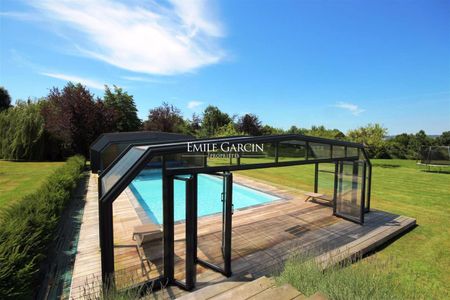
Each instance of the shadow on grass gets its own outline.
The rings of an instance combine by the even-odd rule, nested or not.
[[[450,170],[421,170],[421,172],[431,173],[438,174],[444,174],[448,175],[450,174]]]
[[[373,167],[389,168],[397,168],[401,167],[400,165],[396,164],[373,164]]]

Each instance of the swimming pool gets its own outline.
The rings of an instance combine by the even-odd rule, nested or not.
[[[162,211],[162,179],[160,170],[144,170],[129,186],[131,190],[152,221],[162,225],[163,214]],[[222,178],[217,177],[210,175],[198,174],[198,216],[203,216],[212,214],[222,212],[222,208],[221,195],[223,188]],[[234,209],[238,209],[261,204],[277,200],[280,198],[234,183],[233,186],[233,201]],[[185,182],[178,180],[174,180],[174,217],[175,221],[185,220]]]

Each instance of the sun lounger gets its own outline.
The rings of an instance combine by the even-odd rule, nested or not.
[[[324,194],[311,192],[305,192],[304,195],[307,196],[305,200],[306,203],[308,200],[312,200],[317,199],[331,202],[333,201],[332,197],[329,196]]]
[[[155,224],[146,224],[144,225],[140,225],[134,227],[132,239],[136,241],[137,247],[138,252],[141,260],[142,266],[147,261],[150,267],[150,261],[146,254],[144,250],[145,244],[155,241],[163,239],[163,233],[160,226]]]

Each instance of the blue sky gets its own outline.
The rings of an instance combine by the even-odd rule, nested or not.
[[[423,129],[431,135],[450,129],[450,1],[289,1],[285,0],[207,1],[170,0],[166,1],[47,0],[37,1],[0,1],[0,85],[6,86],[14,100],[45,96],[52,86],[62,87],[67,80],[80,81],[99,96],[103,95],[102,84],[116,84],[134,95],[140,117],[145,118],[149,109],[166,101],[179,107],[185,116],[200,112],[210,103],[231,114],[255,113],[266,123],[279,127],[323,125],[345,131],[372,122],[380,123],[389,129],[389,134],[410,133]]]

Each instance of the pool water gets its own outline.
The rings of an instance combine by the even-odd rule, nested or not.
[[[161,225],[163,218],[162,207],[162,178],[160,170],[145,170],[130,184],[130,188],[152,221]],[[223,181],[221,177],[217,177],[210,175],[198,174],[198,217],[212,214],[222,212],[221,194],[223,190]],[[261,192],[235,183],[233,185],[233,201],[234,209],[238,209],[270,202],[279,199],[278,197]],[[174,180],[174,217],[175,221],[185,220],[185,181]]]

